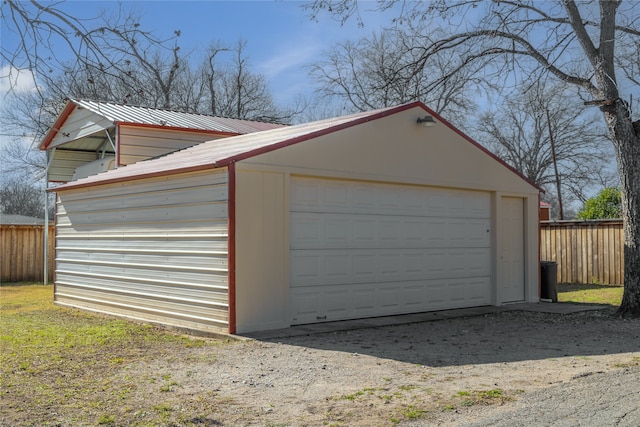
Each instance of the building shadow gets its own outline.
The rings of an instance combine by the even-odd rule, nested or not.
[[[635,352],[640,352],[640,319],[629,320],[613,317],[614,308],[599,309],[567,313],[556,313],[513,310],[497,310],[493,312],[423,321],[377,325],[337,322],[333,330],[325,325],[323,330],[303,332],[294,328],[289,329],[290,333],[276,336],[256,338],[263,341],[330,351],[338,351],[433,367],[456,366],[474,364],[502,363],[565,357],[584,357]]]

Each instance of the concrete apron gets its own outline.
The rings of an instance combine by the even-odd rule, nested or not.
[[[527,311],[558,314],[568,314],[586,311],[603,310],[611,307],[606,305],[559,303],[516,303],[502,306],[487,306],[399,315],[350,320],[338,321],[295,326],[288,328],[247,333],[236,337],[262,340],[266,340],[296,336],[352,330],[385,326],[441,320],[462,317],[478,316],[506,311]]]

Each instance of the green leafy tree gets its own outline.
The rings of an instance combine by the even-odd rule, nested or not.
[[[622,196],[620,188],[605,188],[597,195],[587,200],[577,215],[577,219],[585,220],[614,218],[620,218],[622,211]]]

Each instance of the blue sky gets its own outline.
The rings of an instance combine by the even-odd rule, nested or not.
[[[157,1],[106,1],[78,0],[65,2],[57,6],[73,16],[87,18],[95,17],[103,10],[109,13],[115,13],[121,4],[126,9],[133,9],[141,18],[141,27],[160,36],[170,37],[174,30],[181,30],[179,44],[186,52],[195,49],[203,51],[211,42],[219,40],[231,44],[241,39],[247,40],[247,53],[254,72],[263,74],[268,80],[276,101],[283,106],[291,102],[297,93],[309,94],[313,82],[308,77],[306,66],[318,60],[322,52],[338,42],[367,36],[390,21],[380,13],[367,13],[366,9],[375,7],[375,2],[364,2],[361,6],[365,20],[365,27],[360,29],[355,21],[349,21],[343,26],[326,14],[317,22],[312,21],[302,6],[305,2],[268,0],[256,1]],[[1,42],[7,46],[17,41],[3,30]]]
[[[323,51],[330,49],[335,43],[367,37],[389,24],[394,11],[383,13],[372,11],[377,5],[377,1],[360,1],[360,10],[365,26],[361,29],[353,19],[342,25],[326,13],[320,15],[318,22],[312,21],[302,6],[312,0],[297,1],[275,0],[232,1],[204,0],[197,1],[155,0],[117,1],[71,0],[53,2],[56,6],[74,17],[90,19],[98,16],[101,12],[116,13],[121,6],[126,10],[132,10],[141,17],[142,29],[153,32],[157,37],[171,37],[175,29],[181,31],[179,42],[181,49],[203,51],[211,42],[220,41],[230,45],[241,39],[248,41],[246,50],[253,72],[262,74],[267,78],[276,103],[282,107],[290,106],[298,94],[311,95],[315,84],[308,76],[307,66],[319,60]],[[3,28],[0,32],[0,42],[3,48],[14,46],[19,41]],[[6,79],[1,78],[7,72],[4,67],[0,75],[0,103],[6,91]],[[25,74],[23,91],[33,90],[31,81]],[[0,132],[0,147],[6,143],[8,137]]]

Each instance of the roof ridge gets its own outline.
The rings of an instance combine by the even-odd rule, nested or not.
[[[175,109],[167,108],[160,108],[129,104],[107,101],[99,101],[81,98],[72,98],[70,97],[67,99],[77,105],[80,103],[86,103],[101,104],[134,109],[158,111],[171,113],[185,114],[210,118],[216,118],[247,122],[271,124],[278,124],[284,126],[289,126],[283,124],[251,119],[230,117],[228,116],[214,115],[196,112],[187,112]]]

